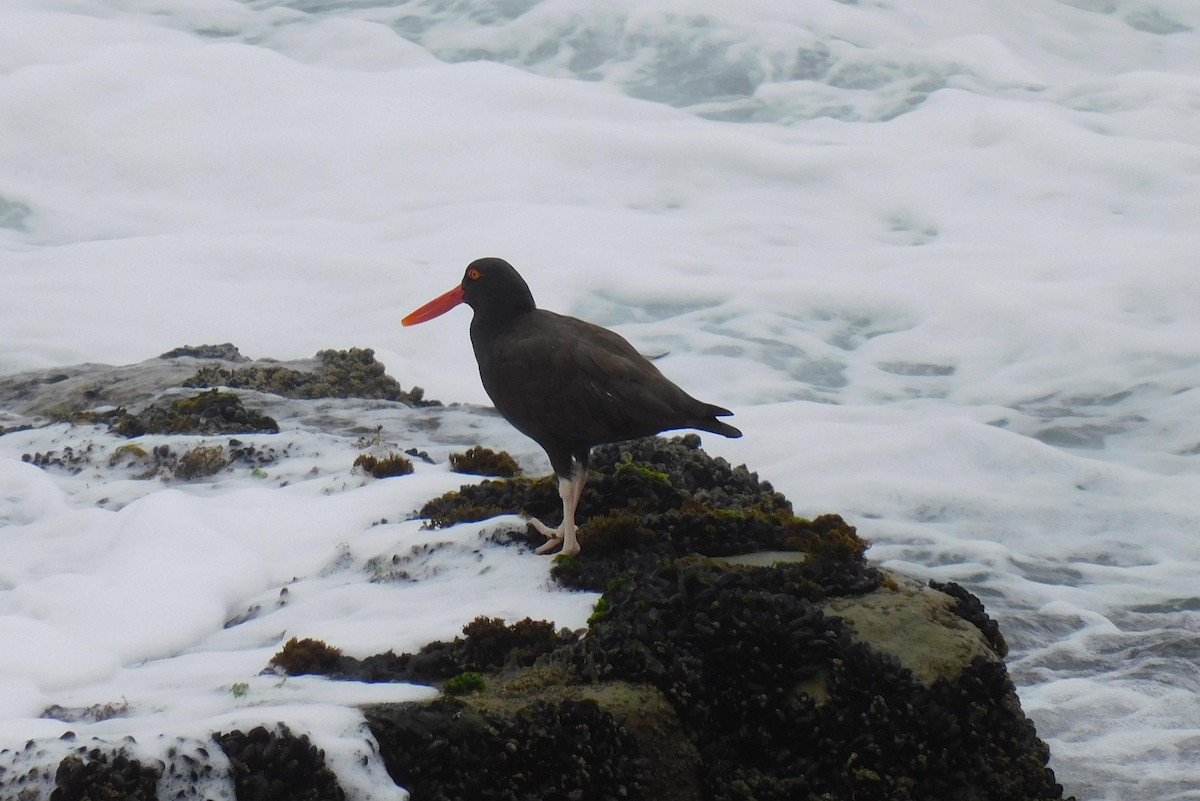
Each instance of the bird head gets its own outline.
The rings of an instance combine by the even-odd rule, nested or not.
[[[502,259],[490,257],[475,260],[469,264],[459,285],[415,310],[401,320],[403,326],[418,324],[440,316],[456,306],[465,303],[475,311],[477,317],[481,316],[490,319],[502,319],[531,311],[536,307],[532,295],[525,281],[510,264]]]

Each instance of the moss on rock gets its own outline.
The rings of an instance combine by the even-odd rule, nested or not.
[[[225,455],[224,446],[219,445],[202,445],[185,452],[178,460],[174,467],[175,474],[179,479],[190,480],[211,476],[224,469],[230,463]]]
[[[342,658],[340,649],[330,646],[322,641],[311,638],[302,638],[292,637],[285,644],[271,659],[270,666],[278,669],[291,676],[312,674],[327,675],[337,670]]]
[[[441,689],[448,695],[467,695],[473,693],[483,692],[486,688],[486,683],[483,676],[477,672],[466,671],[445,682]]]
[[[377,479],[413,474],[414,468],[412,461],[403,455],[393,453],[382,457],[365,454],[358,456],[353,463],[353,470],[360,470]]]
[[[481,446],[475,446],[462,453],[450,453],[449,460],[453,471],[458,473],[500,477],[514,477],[521,473],[520,467],[514,458],[506,451],[496,452]]]

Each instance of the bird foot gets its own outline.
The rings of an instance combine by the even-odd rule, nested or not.
[[[562,527],[550,528],[536,518],[529,518],[528,522],[540,533],[548,538],[547,542],[538,547],[535,552],[539,554],[548,554],[561,547],[559,553],[572,556],[577,555],[581,550],[578,542],[574,537],[570,537],[570,543],[565,543]]]

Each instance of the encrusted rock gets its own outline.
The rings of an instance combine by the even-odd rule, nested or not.
[[[226,386],[231,388],[250,389],[295,398],[350,397],[403,401],[412,405],[425,405],[422,388],[414,387],[406,393],[395,379],[386,374],[385,367],[374,358],[374,351],[369,348],[352,348],[348,350],[324,350],[317,353],[315,366],[310,370],[295,369],[281,364],[259,364],[243,367],[203,366],[183,386],[202,387]]]
[[[366,709],[367,722],[380,745],[385,764],[392,778],[411,791],[413,800],[486,801],[494,799],[651,799],[669,801],[700,798],[696,770],[699,757],[681,729],[673,710],[656,690],[616,682],[594,687],[573,687],[535,681],[523,683],[503,683],[494,691],[424,704],[382,705]]]
[[[237,394],[213,390],[177,400],[165,405],[151,405],[138,414],[131,414],[122,409],[96,416],[96,422],[105,422],[116,432],[128,437],[134,437],[146,434],[206,434],[278,433],[280,427],[274,419],[246,407]]]
[[[810,520],[796,517],[787,499],[743,466],[734,467],[701,451],[699,437],[691,434],[670,439],[654,437],[594,449],[591,473],[576,515],[584,558],[556,561],[555,576],[566,585],[581,589],[602,590],[613,577],[632,571],[651,569],[666,560],[694,553],[718,557],[757,550],[801,550],[824,566],[817,572],[828,586],[865,591],[877,585],[879,575],[867,566],[862,556],[869,543],[858,537],[853,527],[834,514]],[[517,478],[469,485],[427,503],[419,513],[438,527],[521,511],[550,522],[561,514],[561,503],[554,480]],[[545,539],[532,528],[509,536],[530,544],[539,544]]]
[[[949,595],[956,600],[953,609],[956,614],[974,625],[981,631],[994,653],[1001,657],[1007,656],[1008,647],[997,623],[988,616],[980,600],[955,582],[942,583],[930,580],[929,586],[933,589]]]
[[[91,801],[95,799],[121,799],[125,801],[155,801],[157,782],[162,773],[162,765],[150,765],[129,757],[121,749],[110,754],[98,748],[80,748],[60,761],[54,778],[55,788],[51,794],[51,801]]]
[[[1023,713],[1001,659],[1002,641],[979,601],[957,585],[931,587],[870,567],[865,560],[866,542],[837,515],[798,519],[785,499],[750,472],[707,457],[692,436],[667,441],[657,438],[598,449],[580,515],[582,555],[556,559],[552,574],[567,586],[604,590],[585,635],[543,640],[544,650],[510,650],[498,620],[478,623],[493,634],[486,658],[466,639],[431,644],[417,654],[381,655],[360,662],[409,680],[441,682],[466,670],[483,672],[483,690],[452,702],[371,711],[369,716],[392,773],[421,798],[532,798],[540,787],[563,786],[569,799],[575,768],[547,758],[545,772],[527,758],[514,732],[536,739],[548,724],[538,722],[563,690],[600,692],[617,685],[655,693],[671,711],[658,725],[680,733],[695,756],[673,784],[677,798],[825,801],[842,798],[912,801],[932,798],[1019,801],[1063,798],[1048,764],[1048,751]],[[424,511],[438,520],[520,509],[555,519],[558,500],[551,481],[518,479],[470,486],[432,502]],[[574,765],[591,774],[612,775],[609,755],[558,731],[557,738],[578,747]],[[632,778],[601,790],[578,788],[580,798],[664,798]],[[522,686],[549,707],[505,703],[505,687]],[[624,750],[630,759],[651,759],[651,776],[665,769],[643,745],[640,751]],[[597,712],[624,719],[597,694]],[[519,532],[512,541],[533,544],[541,538]],[[486,776],[481,784],[466,784],[459,776]],[[510,737],[519,756],[504,757]],[[458,767],[450,776],[440,767],[450,762]]]
[[[576,642],[577,634],[565,630],[559,631],[549,622],[527,619],[508,625],[501,619],[481,617],[463,627],[464,636],[449,642],[436,641],[428,644],[417,653],[396,655],[390,652],[371,656],[361,660],[341,654],[340,650],[318,640],[291,638],[271,660],[271,666],[291,675],[320,674],[343,680],[441,682],[467,672],[491,672],[529,667],[538,663],[542,658]]]
[[[867,595],[829,599],[822,607],[826,614],[838,616],[851,628],[856,638],[882,653],[894,657],[917,678],[929,686],[941,679],[955,679],[977,659],[1000,664],[1000,657],[979,628],[956,610],[956,599],[912,579],[890,574],[886,585]]]
[[[160,355],[160,359],[189,358],[243,362],[250,360],[241,354],[238,348],[231,343],[223,343],[218,345],[207,345],[193,346],[187,345],[175,348]]]
[[[302,799],[306,801],[344,801],[345,795],[334,774],[325,763],[324,753],[311,743],[307,735],[295,736],[285,725],[273,730],[260,726],[245,733],[239,730],[217,735],[216,739],[228,757],[233,774],[238,801],[276,801],[280,799]]]
[[[181,387],[202,388],[225,387],[265,392],[292,398],[358,398],[395,400],[410,406],[441,406],[440,402],[423,399],[423,391],[416,386],[406,391],[387,373],[370,348],[319,351],[314,358],[287,362],[265,359],[247,361],[234,345],[227,343],[219,345],[184,346],[137,364],[117,366],[86,364],[0,376],[0,407],[5,413],[0,426],[6,432],[57,421],[91,423],[107,410],[123,407],[137,412],[151,399]]]

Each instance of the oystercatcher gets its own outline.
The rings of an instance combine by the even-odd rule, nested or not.
[[[742,432],[716,418],[733,414],[725,408],[699,401],[674,384],[619,334],[584,321],[537,308],[527,283],[509,263],[499,258],[482,258],[469,264],[459,285],[404,317],[401,324],[408,326],[428,321],[465,302],[473,311],[470,334],[483,386],[501,415],[517,429],[537,442],[546,452],[557,477],[563,506],[563,522],[554,529],[533,518],[530,523],[549,540],[536,551],[546,554],[561,546],[561,554],[575,555],[580,551],[574,517],[587,477],[590,449],[595,445],[632,439],[677,429],[696,429],[738,438]]]

